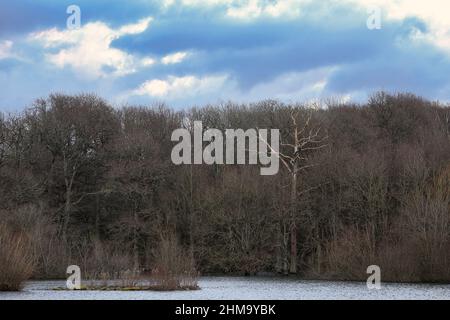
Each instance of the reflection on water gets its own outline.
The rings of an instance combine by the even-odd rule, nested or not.
[[[27,283],[23,291],[19,293],[0,293],[0,300],[9,299],[40,299],[49,300],[85,299],[140,300],[206,300],[210,299],[241,300],[277,300],[332,299],[443,299],[450,300],[450,285],[418,284],[383,284],[381,290],[368,290],[365,283],[316,281],[308,281],[288,279],[256,277],[247,278],[231,277],[202,277],[199,283],[201,290],[195,291],[169,292],[154,292],[78,291],[55,291],[50,289],[65,286],[65,281],[35,281]]]

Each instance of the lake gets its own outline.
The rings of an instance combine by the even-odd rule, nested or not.
[[[26,284],[23,291],[18,293],[0,293],[0,300],[21,300],[25,299],[38,300],[64,300],[71,299],[82,300],[86,299],[92,300],[192,300],[281,300],[352,299],[389,299],[441,299],[450,300],[450,285],[424,284],[396,284],[390,283],[382,284],[382,288],[378,290],[368,290],[365,283],[351,282],[311,281],[281,278],[263,277],[202,277],[199,282],[201,290],[195,291],[163,292],[137,291],[132,292],[98,291],[56,291],[50,289],[65,286],[65,281],[31,281]]]

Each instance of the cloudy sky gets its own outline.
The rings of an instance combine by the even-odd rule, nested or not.
[[[285,101],[304,101],[329,97],[362,101],[375,90],[406,91],[441,101],[450,101],[450,1],[446,0],[162,0],[130,0],[126,1],[104,0],[0,0],[0,111],[16,111],[30,105],[34,99],[47,96],[51,92],[75,93],[92,92],[99,94],[115,104],[150,104],[163,101],[175,107],[182,107],[231,100],[242,102],[273,98]],[[69,5],[77,5],[81,10],[81,26],[75,29],[67,27]],[[381,12],[381,29],[370,30],[367,26],[377,12]]]

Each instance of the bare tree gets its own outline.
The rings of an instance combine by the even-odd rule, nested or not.
[[[62,219],[61,233],[64,241],[66,240],[68,226],[74,207],[81,203],[87,196],[102,193],[102,190],[87,190],[86,182],[77,189],[76,182],[81,176],[86,177],[101,173],[98,169],[101,150],[112,136],[115,129],[116,122],[111,109],[104,101],[92,95],[71,96],[53,95],[47,100],[38,100],[34,110],[34,114],[29,116],[35,121],[31,122],[35,127],[39,140],[49,152],[52,158],[49,172],[55,174],[57,178],[62,178],[65,192],[64,197],[64,204],[57,210],[63,212]]]
[[[271,152],[277,154],[287,171],[290,177],[290,208],[287,222],[290,236],[290,257],[289,272],[293,274],[297,274],[297,258],[298,252],[297,243],[297,232],[298,234],[297,223],[298,219],[297,215],[297,211],[298,196],[310,190],[304,190],[299,193],[299,179],[302,171],[317,165],[316,163],[308,163],[308,156],[312,151],[316,151],[327,146],[326,141],[329,136],[321,134],[322,129],[320,125],[313,125],[312,122],[313,115],[317,108],[312,107],[308,110],[297,108],[290,111],[291,127],[288,133],[285,137],[285,141],[281,143],[281,147],[285,147],[285,151],[277,151],[272,148],[267,141],[260,138],[263,143],[267,145]],[[287,269],[282,271],[286,273]]]

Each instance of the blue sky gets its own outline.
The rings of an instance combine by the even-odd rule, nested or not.
[[[435,100],[450,101],[450,2],[446,0],[172,0],[153,1],[145,0],[115,1],[111,0],[0,0],[0,111],[17,111],[31,105],[34,99],[44,97],[53,92],[71,93],[92,92],[104,97],[116,105],[166,103],[175,107],[183,107],[228,101],[246,102],[272,98],[288,102],[332,98],[361,101],[376,90],[412,92]],[[73,30],[67,28],[68,5],[77,5],[81,10],[81,27]],[[371,30],[367,26],[367,21],[376,11],[380,13],[381,29]]]

